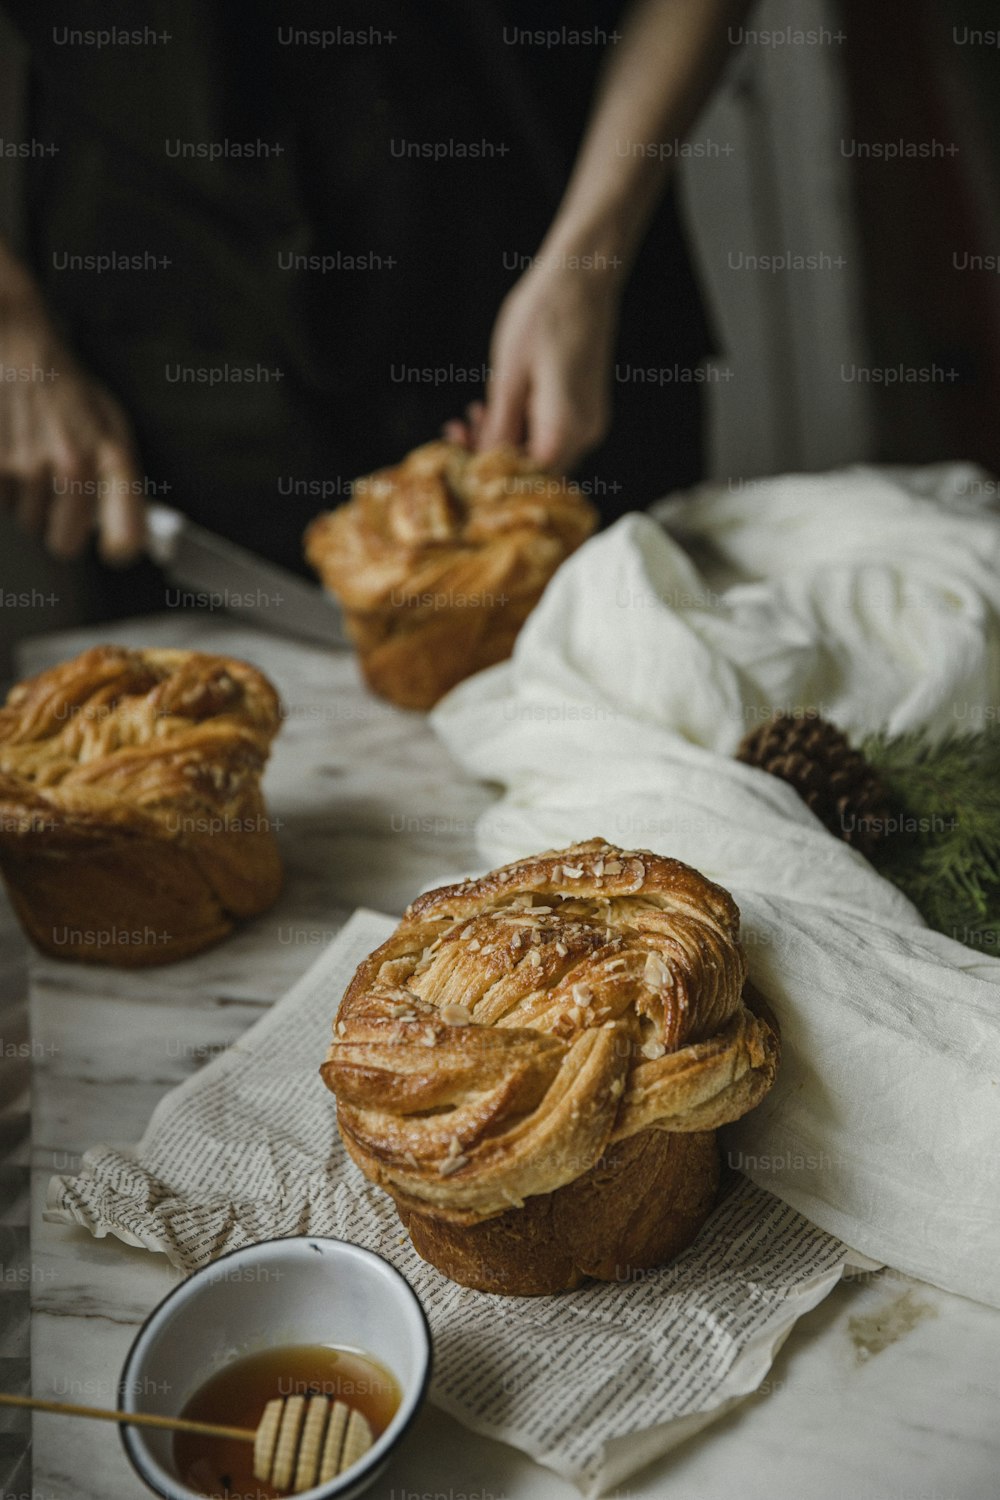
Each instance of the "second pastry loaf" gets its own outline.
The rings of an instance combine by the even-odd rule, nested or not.
[[[13,905],[29,937],[41,950],[63,959],[133,966],[160,964],[195,953],[229,934],[236,919],[259,914],[276,899],[281,883],[281,863],[259,781],[280,723],[280,702],[268,679],[246,662],[184,650],[136,650],[110,645],[93,648],[14,688],[0,714],[0,865]]]

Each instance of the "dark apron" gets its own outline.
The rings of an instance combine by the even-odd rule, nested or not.
[[[301,566],[301,532],[311,516],[345,498],[351,478],[399,457],[481,394],[490,333],[499,304],[548,228],[569,172],[595,88],[601,47],[512,45],[515,28],[615,26],[616,6],[465,3],[270,4],[157,3],[60,6],[4,0],[30,45],[33,67],[31,134],[59,149],[28,162],[28,249],[50,305],[86,364],[110,386],[132,418],[149,487],[212,528],[291,566]],[[697,477],[702,466],[697,388],[616,384],[614,435],[581,471],[607,519]],[[710,338],[672,197],[656,216],[625,296],[618,365],[691,367],[710,349]],[[146,45],[84,45],[72,41],[74,29],[149,30]],[[342,41],[325,48],[303,44],[295,33],[339,29]],[[72,256],[113,256],[116,269],[100,271]],[[350,30],[367,35],[367,44],[349,44]]]

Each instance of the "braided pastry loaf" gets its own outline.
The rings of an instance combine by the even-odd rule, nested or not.
[[[671,1258],[693,1240],[713,1204],[720,1174],[714,1130],[757,1105],[773,1081],[780,1049],[775,1029],[743,1001],[746,967],[738,936],[739,912],[728,893],[685,864],[644,851],[626,852],[595,839],[511,864],[479,879],[429,892],[410,905],[395,933],[360,966],[342,1001],[322,1077],[338,1099],[338,1125],[347,1150],[368,1177],[390,1192],[420,1254],[459,1283],[499,1293],[532,1294],[574,1287],[586,1276],[617,1280]]]
[[[575,485],[541,472],[511,448],[472,454],[456,444],[434,441],[414,450],[399,464],[356,482],[352,501],[314,520],[306,534],[306,555],[327,588],[339,598],[371,690],[402,707],[427,709],[466,676],[509,657],[519,630],[557,567],[593,531],[597,514]]]
[[[260,777],[281,718],[279,699],[265,676],[244,662],[182,650],[137,650],[102,645],[15,687],[0,712],[0,866],[14,907],[31,941],[56,957],[133,966],[162,963],[194,953],[228,934],[236,918],[258,914],[275,900],[281,884],[281,866],[260,788]]]

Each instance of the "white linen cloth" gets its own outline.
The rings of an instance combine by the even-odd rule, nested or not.
[[[1000,959],[928,929],[910,903],[859,855],[824,829],[789,785],[731,758],[742,733],[776,708],[817,707],[853,736],[885,725],[892,733],[927,723],[937,731],[975,727],[1000,702],[1000,518],[988,506],[994,483],[971,465],[940,465],[912,471],[858,467],[824,476],[786,476],[740,489],[708,485],[656,508],[672,537],[651,516],[631,515],[587,543],[560,570],[522,632],[512,660],[460,684],[433,713],[435,728],[461,764],[506,790],[477,828],[484,858],[494,863],[596,835],[684,859],[730,889],[741,907],[751,976],[773,1005],[783,1032],[783,1059],[776,1085],[762,1105],[726,1133],[730,1160],[755,1181],[861,1252],[947,1289],[1000,1306]]]

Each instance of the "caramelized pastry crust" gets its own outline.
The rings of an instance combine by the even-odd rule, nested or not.
[[[428,708],[461,679],[510,655],[518,631],[558,566],[594,529],[597,514],[575,485],[537,470],[527,458],[507,448],[474,454],[457,445],[434,441],[413,451],[399,464],[357,482],[351,502],[315,520],[306,533],[306,555],[327,588],[339,598],[368,683],[376,693],[403,707]]]
[[[759,1103],[774,1079],[778,1055],[777,1033],[744,1000],[746,966],[738,938],[739,913],[729,894],[683,863],[644,851],[626,852],[597,839],[510,864],[482,878],[424,894],[409,907],[395,933],[360,966],[342,1001],[323,1077],[338,1099],[339,1127],[347,1149],[366,1175],[393,1194],[404,1218],[440,1227],[447,1273],[455,1274],[455,1231],[503,1215],[523,1241],[529,1217],[515,1213],[544,1195],[559,1195],[627,1141],[645,1145],[651,1132],[706,1137],[697,1159],[709,1174],[716,1172],[712,1132]],[[605,1265],[624,1227],[612,1218],[590,1260]],[[612,1170],[601,1177],[610,1210],[625,1180]],[[647,1246],[665,1233],[662,1221],[648,1230]],[[588,1198],[588,1220],[597,1212],[601,1192]],[[675,1147],[671,1168],[684,1164]]]
[[[281,704],[266,677],[244,662],[182,650],[137,650],[101,645],[14,688],[0,714],[0,864],[13,904],[35,945],[59,957],[129,965],[161,963],[197,951],[229,933],[236,918],[257,914],[273,902],[281,885],[280,862],[260,788],[260,777],[280,722]]]
[[[587,1173],[556,1191],[527,1199],[522,1207],[462,1226],[425,1210],[414,1200],[396,1199],[399,1216],[419,1254],[459,1283],[503,1295],[528,1295],[572,1289],[588,1277],[610,1281],[632,1281],[636,1273],[673,1259],[694,1240],[715,1203],[719,1181],[719,1155],[714,1132],[673,1133],[650,1128],[613,1144]]]

